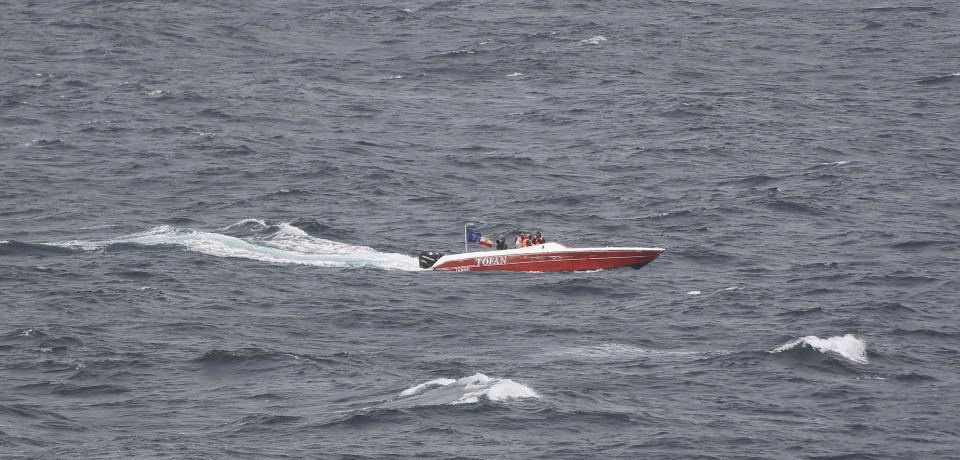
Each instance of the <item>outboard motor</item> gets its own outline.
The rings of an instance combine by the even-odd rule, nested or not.
[[[433,251],[422,251],[419,256],[419,266],[424,269],[431,268],[443,255],[442,253]]]

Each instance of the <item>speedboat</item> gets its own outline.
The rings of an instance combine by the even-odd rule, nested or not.
[[[531,272],[575,271],[595,270],[625,267],[640,268],[657,258],[665,250],[661,248],[619,247],[568,248],[558,243],[551,242],[522,248],[443,255],[438,252],[422,252],[419,257],[420,268],[442,271],[508,271]]]

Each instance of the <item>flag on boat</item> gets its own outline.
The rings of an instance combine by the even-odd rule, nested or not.
[[[467,237],[467,241],[472,243],[476,243],[481,246],[487,247],[491,247],[495,246],[495,243],[487,237],[482,236],[481,232],[468,228],[466,230]]]

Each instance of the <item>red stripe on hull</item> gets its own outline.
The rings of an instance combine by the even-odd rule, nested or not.
[[[510,271],[533,272],[576,271],[606,269],[633,266],[638,268],[652,261],[660,255],[660,251],[651,251],[598,251],[576,252],[556,252],[521,254],[503,256],[479,254],[475,257],[459,260],[450,261],[433,267],[434,270],[449,271]]]

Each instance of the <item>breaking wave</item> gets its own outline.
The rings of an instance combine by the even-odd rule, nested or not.
[[[242,238],[211,232],[177,228],[167,225],[157,227],[147,231],[105,241],[68,241],[50,245],[90,251],[102,250],[115,245],[160,246],[171,246],[215,257],[242,258],[272,263],[308,265],[326,267],[368,267],[414,271],[419,270],[417,259],[403,254],[379,252],[369,247],[348,244],[311,236],[299,228],[283,222],[277,226],[268,226],[262,221],[246,219],[226,228],[253,223],[265,227],[273,227],[277,230],[264,236]]]
[[[539,399],[539,394],[531,388],[523,384],[509,379],[490,377],[481,373],[476,374],[458,379],[440,378],[428,381],[414,386],[402,391],[399,396],[407,398],[402,402],[410,406],[474,404],[482,400],[497,401],[504,401],[529,398]]]
[[[862,339],[858,338],[851,334],[847,334],[842,336],[835,336],[827,338],[822,338],[815,336],[807,336],[792,340],[781,345],[770,351],[770,353],[778,353],[794,349],[800,349],[809,348],[827,354],[837,355],[855,363],[866,364],[868,360],[866,352],[866,343]]]
[[[445,386],[452,384],[456,382],[456,380],[447,378],[439,378],[422,383],[410,388],[404,390],[399,394],[402,396],[408,396],[413,395],[419,393],[425,389],[430,387]]]

